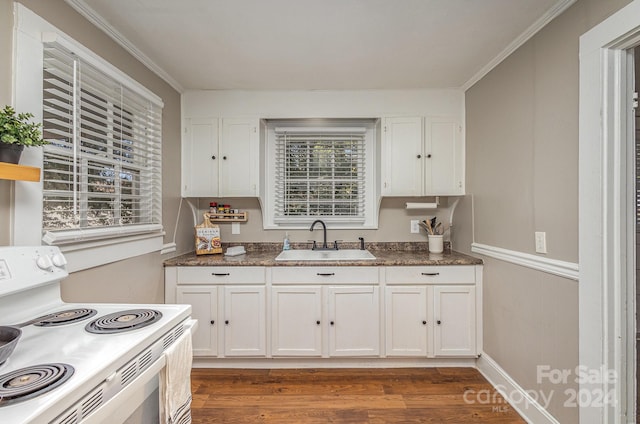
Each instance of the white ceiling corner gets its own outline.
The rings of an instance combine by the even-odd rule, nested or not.
[[[236,0],[232,2],[220,0],[64,0],[179,92],[192,89],[400,89],[439,88],[468,89],[553,19],[573,4],[576,0],[446,0],[322,0]]]
[[[128,52],[177,91],[182,94],[184,87],[170,75],[166,72],[132,43],[128,39],[101,16],[97,13],[83,0],[65,0],[69,5],[94,25],[105,33]]]

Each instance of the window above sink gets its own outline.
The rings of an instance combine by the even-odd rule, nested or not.
[[[265,229],[303,229],[313,221],[320,218],[333,228],[350,229],[377,228],[378,208],[376,176],[376,153],[375,142],[379,128],[379,119],[280,119],[266,120],[265,163],[272,164],[265,169],[265,188],[262,193],[263,213],[263,225]]]

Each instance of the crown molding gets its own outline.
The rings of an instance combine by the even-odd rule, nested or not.
[[[496,67],[504,60],[531,38],[549,23],[576,2],[578,0],[559,0],[556,4],[508,45],[505,49],[483,67],[474,75],[460,87],[462,91],[466,91],[485,76]]]
[[[131,42],[121,33],[111,25],[99,14],[82,0],[65,0],[65,2],[90,22],[105,33],[129,53],[177,91],[182,94],[185,90],[183,86],[169,74],[146,55]]]

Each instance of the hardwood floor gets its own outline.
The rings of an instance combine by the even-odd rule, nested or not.
[[[193,424],[277,423],[281,424],[330,423],[371,423],[379,424],[402,423],[526,423],[474,368],[409,368],[404,369],[286,369],[263,370],[233,369],[194,369],[192,373],[193,400],[192,405]]]

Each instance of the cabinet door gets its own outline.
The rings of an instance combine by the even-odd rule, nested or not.
[[[427,356],[427,351],[428,330],[430,317],[427,310],[427,286],[387,286],[385,293],[385,324],[386,356]]]
[[[219,167],[220,159],[218,153],[218,120],[214,118],[187,119],[183,143],[182,156],[182,193],[184,197],[206,197],[219,195],[218,186]]]
[[[241,196],[258,196],[258,184],[259,135],[258,131],[259,121],[255,119],[222,119],[222,136],[220,152],[221,159],[220,188],[220,196],[236,197]]]
[[[426,119],[425,128],[425,195],[447,195],[464,194],[463,177],[463,150],[460,124],[451,120]]]
[[[219,324],[217,320],[217,287],[195,286],[178,286],[176,299],[178,304],[190,304],[192,307],[192,317],[198,320],[198,325],[196,331],[192,334],[193,352],[194,356],[218,356],[217,329]]]
[[[381,194],[389,196],[421,196],[423,189],[423,136],[422,117],[394,117],[384,119],[384,142],[382,152],[382,179],[383,185]]]
[[[266,352],[266,329],[265,286],[227,286],[223,288],[225,293],[224,304],[224,324],[225,344],[224,348],[225,356],[264,356]]]
[[[271,293],[272,311],[271,324],[272,356],[322,356],[322,302],[321,287],[304,286],[306,287],[273,287]]]
[[[433,291],[434,297],[433,301],[435,326],[434,333],[435,337],[434,348],[436,356],[476,356],[476,350],[475,307],[476,303],[475,286],[434,286]]]
[[[329,351],[330,356],[378,356],[380,351],[379,300],[379,288],[372,286],[360,286],[356,287],[328,287]]]

